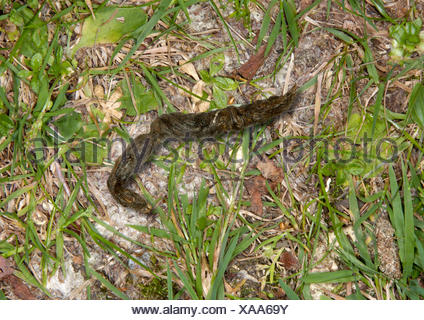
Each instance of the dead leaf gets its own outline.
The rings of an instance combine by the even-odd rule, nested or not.
[[[212,284],[213,275],[209,268],[209,265],[206,259],[206,255],[205,257],[203,254],[201,262],[202,268],[201,267],[202,273],[202,277],[201,275],[203,292],[205,294],[211,290]]]
[[[247,190],[251,197],[251,211],[256,213],[257,215],[262,216],[263,214],[263,205],[261,197],[263,194],[267,192],[266,185],[266,180],[264,177],[260,176],[256,176],[255,178],[245,181],[245,185]]]
[[[188,63],[183,60],[180,60],[180,70],[189,75],[197,81],[201,80],[200,79],[196,70],[193,64],[194,63],[188,62]]]
[[[203,91],[206,85],[204,81],[200,80],[193,86],[192,90],[192,94],[193,93],[196,95],[201,97],[203,95]],[[202,100],[197,97],[192,95],[191,98],[194,103],[201,101]]]
[[[122,112],[118,110],[121,105],[121,101],[117,101],[122,97],[122,91],[120,87],[117,87],[112,94],[108,97],[106,97],[106,100],[102,99],[103,98],[99,99],[99,103],[101,108],[105,115],[104,122],[109,123],[110,123],[112,118],[120,119],[122,116]],[[97,97],[101,97],[101,95],[97,96],[96,91],[95,93]],[[96,88],[97,90],[97,85]]]
[[[281,255],[280,257],[280,261],[286,270],[291,271],[295,271],[299,270],[299,262],[297,258],[293,253],[288,251],[284,251]]]
[[[35,300],[36,298],[31,292],[30,290],[24,283],[21,279],[13,275],[10,275],[3,279],[3,280],[6,284],[10,286],[12,291],[19,299],[26,300]]]
[[[245,184],[247,190],[251,197],[251,210],[261,216],[263,215],[263,206],[261,196],[268,192],[266,185],[266,181],[269,180],[271,189],[274,189],[276,185],[280,183],[283,179],[283,172],[282,168],[277,168],[274,164],[274,162],[265,157],[265,158],[257,163],[256,168],[261,172],[262,176],[257,176],[254,178],[246,181]]]
[[[191,96],[191,98],[193,102],[193,106],[192,108],[194,112],[204,112],[208,110],[209,108],[210,103],[207,101],[202,100],[195,96]],[[201,80],[200,80],[192,87],[192,92],[198,96],[203,96],[203,92],[206,86],[205,82]]]
[[[0,257],[0,279],[1,279],[10,275],[13,274],[14,269],[13,269],[12,265],[8,260],[1,256]]]
[[[248,61],[241,66],[237,71],[239,75],[248,80],[252,80],[258,70],[263,64],[265,60],[265,56],[264,56],[267,44],[265,44],[261,46],[256,54],[250,57]]]
[[[195,107],[196,112],[204,112],[208,110],[210,105],[210,103],[206,101],[202,101],[198,103],[197,103]]]
[[[122,112],[118,110],[122,103],[118,100],[122,97],[122,89],[118,86],[110,95],[106,97],[104,88],[100,85],[93,86],[91,82],[88,82],[82,90],[78,90],[77,92],[83,105],[84,103],[90,113],[90,108],[94,103],[98,103],[99,107],[105,116],[103,122],[108,123],[112,122],[112,118],[118,119],[122,118]]]
[[[264,156],[263,160],[259,161],[256,166],[257,168],[262,174],[264,178],[271,181],[275,183],[280,183],[283,179],[283,169],[281,168],[276,167],[273,161]]]
[[[94,92],[94,97],[100,100],[104,99],[104,90],[102,86],[101,85],[97,85],[94,87],[93,94]]]

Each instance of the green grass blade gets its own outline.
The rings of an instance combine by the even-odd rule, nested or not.
[[[278,279],[278,281],[280,285],[284,291],[286,295],[289,300],[300,300],[300,297],[285,283],[282,279]]]
[[[209,0],[209,2],[212,7],[218,16],[221,20],[223,24],[223,25],[226,30],[231,41],[233,45],[234,50],[235,50],[238,63],[240,63],[240,59],[238,50],[237,45],[233,37],[230,29],[227,22],[226,21],[218,7],[213,0]]]
[[[293,1],[294,0],[285,0],[287,1],[283,1],[283,8],[284,12],[287,22],[289,31],[292,38],[296,47],[297,47],[300,35],[300,33],[297,22],[296,9],[296,7]]]
[[[398,241],[400,261],[401,260],[403,264],[405,260],[404,252],[405,254],[404,241],[404,229],[405,231],[404,222],[405,224],[400,194],[400,189],[398,185],[396,177],[392,165],[389,165],[389,169],[390,191],[391,189],[390,196],[388,196],[388,200],[391,205],[390,209],[388,208],[389,217],[393,227],[395,230],[395,234]]]
[[[13,199],[17,198],[22,195],[27,193],[35,187],[36,187],[36,184],[30,184],[13,192],[9,195],[2,201],[0,203],[0,208],[3,208],[7,203]]]
[[[171,112],[175,112],[176,110],[164,93],[160,87],[157,81],[153,76],[151,72],[148,69],[142,62],[140,65],[147,80],[155,91],[162,99],[167,105],[169,110],[167,111]],[[161,113],[161,110],[159,110],[159,113]],[[154,72],[153,69],[152,72]]]
[[[402,162],[403,187],[404,199],[404,233],[405,237],[404,242],[404,248],[403,274],[403,278],[408,279],[412,273],[412,269],[414,260],[415,240],[414,217],[411,192],[408,178],[404,162]]]
[[[282,27],[282,16],[279,12],[279,14],[277,14],[276,20],[269,37],[268,40],[267,46],[265,51],[264,56],[267,57],[273,45],[277,39],[278,35],[280,34],[280,30]]]
[[[280,200],[270,187],[268,182],[266,182],[266,187],[269,193],[273,199],[274,201],[280,209],[283,214],[289,219],[292,226],[296,229],[298,228],[298,225],[295,218],[294,217],[281,202]]]
[[[172,284],[172,273],[170,269],[169,263],[167,263],[167,286],[168,296],[168,300],[173,300],[174,298]]]
[[[357,221],[360,221],[361,217],[359,210],[357,199],[356,197],[354,184],[351,176],[349,174],[348,178],[349,188],[349,208],[353,215],[354,221],[353,227],[355,235],[357,239],[356,243],[360,254],[363,259],[368,266],[374,266],[368,250],[367,246],[365,242],[366,238],[362,229],[361,228],[361,224]]]
[[[125,57],[121,62],[118,68],[124,67],[125,65],[146,38],[157,24],[160,19],[168,13],[166,10],[169,6],[173,0],[162,0],[159,5],[154,11],[153,15],[148,22],[134,32],[135,33],[139,33],[136,42]],[[110,61],[113,61],[113,56]]]
[[[208,299],[216,299],[218,298],[219,288],[223,283],[223,277],[226,270],[232,258],[234,250],[235,250],[239,236],[238,232],[231,240],[229,244],[225,254],[222,259],[218,264],[219,266],[218,271],[214,278],[213,279],[213,284],[210,293],[208,293]]]
[[[276,4],[278,0],[272,0],[269,5],[265,13],[264,14],[260,31],[259,30],[258,38],[256,46],[256,50],[258,50],[261,45],[264,38],[268,31],[271,20],[271,11],[272,9]]]
[[[378,11],[384,18],[386,20],[392,23],[396,23],[395,22],[386,11],[385,8],[384,3],[380,0],[370,0],[370,3],[374,5],[374,6]]]
[[[372,127],[371,133],[371,137],[374,137],[375,129],[377,122],[378,120],[379,122],[379,113],[382,106],[384,94],[385,92],[385,82],[384,84],[383,82],[378,85],[378,91],[376,99],[376,101],[374,104],[373,122]]]
[[[176,268],[179,278],[182,282],[184,285],[184,289],[187,290],[187,291],[192,299],[197,300],[200,298],[196,293],[194,289],[193,284],[186,276],[183,272],[174,261],[174,267]]]
[[[123,293],[117,288],[109,281],[105,278],[99,273],[87,265],[87,267],[89,270],[90,275],[91,275],[103,284],[104,286],[118,297],[123,300],[129,300],[130,298],[126,295]]]
[[[345,42],[350,45],[351,44],[352,44],[355,42],[352,37],[349,36],[349,35],[342,31],[337,29],[331,28],[324,28],[324,29],[332,34],[341,40]]]
[[[22,266],[19,266],[20,271],[15,271],[14,274],[16,276],[24,281],[29,284],[30,284],[39,289],[45,294],[49,297],[51,297],[51,295],[48,291],[43,285],[39,283],[37,279],[33,277],[30,271],[21,265]]]
[[[375,65],[375,60],[373,56],[372,51],[369,47],[367,42],[365,41],[361,41],[361,43],[364,49],[364,57],[363,61],[366,66],[369,75],[373,82],[377,84],[379,83],[379,75],[377,69]]]
[[[355,281],[356,278],[351,270],[338,270],[340,271],[322,272],[317,272],[306,274],[302,279],[303,282],[307,284],[316,283],[333,283],[346,282]]]

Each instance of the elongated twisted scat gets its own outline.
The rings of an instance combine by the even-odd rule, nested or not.
[[[133,177],[149,159],[155,148],[168,138],[197,138],[217,136],[227,133],[241,130],[253,125],[265,123],[285,112],[293,110],[293,105],[298,94],[297,86],[293,86],[289,92],[282,96],[275,96],[249,104],[238,107],[234,106],[208,112],[186,114],[178,112],[160,116],[151,124],[150,133],[137,136],[131,144],[117,160],[107,182],[108,188],[115,200],[123,206],[133,208],[144,213],[150,212],[152,208],[144,197],[128,189]]]

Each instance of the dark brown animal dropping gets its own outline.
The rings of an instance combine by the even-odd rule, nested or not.
[[[197,138],[217,136],[230,132],[238,131],[254,125],[264,123],[284,113],[293,109],[295,98],[298,94],[296,85],[284,96],[275,96],[249,104],[238,107],[232,106],[222,109],[201,113],[186,114],[178,112],[160,116],[151,124],[150,133],[137,136],[116,162],[107,182],[108,189],[117,202],[126,207],[130,207],[145,213],[151,212],[152,206],[140,195],[128,189],[133,177],[149,159],[155,148],[168,138],[182,139],[188,137]]]

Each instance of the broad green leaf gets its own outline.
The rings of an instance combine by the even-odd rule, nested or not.
[[[201,70],[198,72],[202,80],[206,83],[211,83],[213,79],[210,75],[208,71],[206,70]]]
[[[415,280],[410,281],[409,285],[406,291],[407,296],[411,299],[414,300],[423,300],[424,296],[424,288],[417,282],[420,280],[416,279],[413,279]]]
[[[29,79],[33,73],[31,72],[33,71],[23,69],[21,70],[17,73],[17,75],[18,77],[24,79]]]
[[[227,105],[227,97],[224,91],[222,90],[218,87],[214,85],[213,88],[213,95],[214,101],[218,108],[225,108]]]
[[[421,29],[422,25],[422,21],[419,17],[418,19],[400,24],[394,25],[389,28],[390,32],[389,33],[392,38],[392,49],[390,54],[394,60],[401,60],[405,57],[410,56],[412,52],[422,50],[423,45],[423,41]]]
[[[213,223],[213,221],[209,219],[205,216],[204,216],[197,218],[196,225],[197,229],[202,231],[211,224]]]
[[[147,19],[147,16],[143,9],[137,7],[127,8],[111,7],[104,7],[96,11],[95,14],[96,19],[94,20],[92,16],[87,17],[82,28],[82,36],[79,42],[73,49],[73,54],[79,49],[83,47],[89,47],[97,44],[114,43],[121,39],[124,36],[129,34],[134,31],[145,23]]]
[[[12,120],[5,114],[0,114],[0,136],[4,136],[8,135],[10,129],[11,130],[14,126],[14,124]]]
[[[82,125],[82,119],[80,114],[76,112],[72,112],[72,113],[67,114],[60,118],[54,122],[63,138],[66,140],[70,139],[77,131],[79,131]]]
[[[140,81],[136,79],[132,75],[130,82],[131,88],[128,88],[128,84],[125,79],[121,81],[121,87],[123,94],[119,101],[122,103],[119,109],[121,110],[125,109],[128,116],[135,116],[140,113],[145,113],[151,110],[155,110],[158,105],[158,103],[152,91],[147,89],[142,85]],[[133,95],[137,109],[134,108],[134,104],[131,97],[131,93]]]
[[[82,144],[79,154],[80,154],[80,159],[86,163],[97,164],[99,165],[103,163],[103,161],[107,156],[107,148],[104,143],[99,142],[95,141],[93,142],[83,141]]]
[[[39,71],[42,63],[43,58],[41,54],[41,53],[38,52],[34,54],[31,59],[31,63],[30,64],[33,71]]]
[[[420,126],[420,128],[424,129],[424,87],[421,83],[417,83],[414,88],[411,94],[408,107],[410,111],[412,116],[412,120]]]
[[[225,57],[223,53],[212,58],[210,64],[210,76],[214,76],[220,71],[223,69],[225,61]]]
[[[48,46],[48,31],[46,23],[41,20],[38,16],[34,16],[34,14],[31,9],[25,8],[21,9],[23,10],[15,11],[16,15],[12,15],[16,18],[15,22],[18,26],[26,24],[19,40],[20,47],[20,51],[24,56],[28,58],[32,58],[34,54],[39,53],[43,56],[46,54]]]
[[[238,85],[238,83],[232,79],[223,77],[216,77],[214,78],[213,79],[213,83],[218,87],[223,90],[228,91],[237,89]]]
[[[358,159],[354,159],[348,163],[346,167],[347,171],[353,175],[359,175],[363,174],[366,169],[366,165],[363,160]]]

